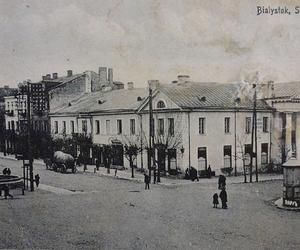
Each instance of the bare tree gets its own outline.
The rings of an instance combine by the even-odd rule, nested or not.
[[[133,161],[137,159],[137,155],[142,152],[144,143],[141,143],[142,135],[132,135],[128,136],[124,135],[122,139],[122,143],[124,146],[124,154],[129,163],[132,173],[131,177],[134,178],[134,168]]]
[[[170,117],[174,121],[172,125],[168,123],[168,126],[166,130],[164,126],[163,127],[159,127],[159,119],[156,119],[158,121],[158,125],[155,131],[154,136],[154,149],[155,149],[162,154],[162,158],[165,159],[170,156],[171,156],[170,153],[175,150],[180,149],[180,146],[182,146],[183,137],[183,133],[181,116],[178,115],[174,117]],[[160,174],[161,166],[158,166],[157,181],[160,182]],[[157,114],[156,117],[157,118]]]
[[[282,137],[278,139],[273,137],[275,139],[273,140],[276,145],[278,149],[276,157],[278,159],[280,159],[280,162],[278,163],[282,164],[289,160],[291,158],[292,154],[292,147],[285,144],[285,143]]]

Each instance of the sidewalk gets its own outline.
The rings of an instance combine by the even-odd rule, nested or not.
[[[95,174],[100,176],[118,179],[132,181],[140,182],[144,182],[144,175],[141,173],[135,170],[134,174],[134,178],[131,178],[131,169],[122,170],[118,170],[115,177],[115,169],[110,169],[110,173],[107,173],[107,168],[100,167],[99,170],[94,173],[95,166],[91,165],[87,165],[87,169],[85,173]],[[157,185],[171,186],[186,185],[195,184],[214,183],[218,183],[218,177],[213,177],[209,179],[207,178],[201,178],[197,181],[192,182],[192,181],[184,179],[180,179],[172,176],[165,177],[161,177],[161,182]],[[269,181],[276,180],[282,180],[283,178],[282,174],[260,174],[258,177],[259,182]],[[243,175],[239,176],[230,176],[226,177],[226,182],[229,184],[235,184],[244,183],[244,176]],[[83,166],[77,168],[80,173],[84,173],[83,170]],[[253,183],[255,183],[255,175],[253,175]],[[249,176],[247,176],[247,180],[249,184]]]
[[[19,160],[15,158],[15,155],[11,154],[7,154],[5,157],[3,152],[0,152],[0,159],[3,158],[3,159],[7,159],[17,161]],[[44,165],[44,161],[40,159],[34,159],[34,164],[40,164]],[[21,159],[20,161],[22,161]]]
[[[141,173],[134,170],[134,178],[131,178],[131,169],[122,170],[118,170],[115,177],[115,169],[110,169],[109,175],[106,168],[100,167],[99,170],[94,173],[96,166],[92,165],[87,165],[87,169],[84,173],[83,169],[83,165],[79,166],[81,167],[77,167],[78,172],[82,174],[87,173],[105,177],[131,181],[142,183],[144,182],[144,175]],[[196,184],[203,184],[218,183],[218,177],[213,177],[209,179],[207,178],[201,178],[197,181],[191,182],[193,181],[183,179],[179,179],[174,176],[169,176],[165,177],[161,177],[161,182],[157,185],[170,186],[174,186]],[[276,180],[282,180],[283,178],[282,174],[260,174],[258,178],[260,182]],[[244,175],[238,176],[230,176],[226,177],[227,184],[235,184],[244,183]],[[15,155],[10,155],[4,156],[3,152],[0,152],[0,159],[2,158],[17,161],[14,156]],[[39,160],[34,159],[34,164],[45,166],[43,160],[37,159]],[[255,183],[255,175],[253,175],[253,183]],[[248,184],[249,182],[249,174],[247,177]],[[1,166],[1,159],[0,164]]]

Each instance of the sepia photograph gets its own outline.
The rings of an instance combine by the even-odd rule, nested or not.
[[[171,250],[259,249],[300,250],[300,2],[296,0],[17,0],[0,0],[0,249],[61,249],[142,250],[146,249]]]

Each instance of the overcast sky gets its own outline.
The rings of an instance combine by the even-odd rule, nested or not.
[[[97,71],[99,66],[113,67],[115,79],[125,82],[134,81],[136,86],[145,86],[148,79],[158,79],[162,82],[169,82],[175,79],[178,74],[189,74],[194,81],[209,81],[228,82],[240,80],[259,70],[262,79],[271,79],[277,81],[285,81],[300,80],[300,15],[280,16],[256,16],[256,7],[260,3],[253,0],[238,1],[222,0],[111,0],[84,0],[80,1],[58,0],[0,0],[0,86],[6,85],[16,86],[18,82],[28,79],[35,81],[40,80],[42,75],[55,72],[64,76],[67,69],[72,69],[76,73],[91,70]],[[273,7],[286,5],[292,9],[299,1],[286,0],[288,1],[271,1]]]

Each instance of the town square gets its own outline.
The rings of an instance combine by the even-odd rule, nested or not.
[[[299,16],[291,13],[299,9],[293,1],[268,1],[263,4],[248,0],[236,1],[152,0],[143,1],[133,0],[49,0],[0,0],[0,243],[0,249],[262,249],[300,249],[300,131]]]

